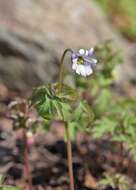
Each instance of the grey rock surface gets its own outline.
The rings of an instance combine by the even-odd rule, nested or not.
[[[19,90],[27,90],[27,88],[37,85],[41,84],[41,82],[48,82],[54,79],[52,78],[56,75],[57,67],[57,63],[58,61],[56,53],[51,47],[50,42],[46,47],[46,44],[42,46],[43,45],[38,42],[31,40],[27,39],[17,34],[10,31],[0,31],[0,81],[5,83],[9,88]]]
[[[64,48],[70,47],[76,49],[82,47],[89,47],[95,45],[108,39],[112,39],[115,44],[115,48],[121,49],[124,55],[124,63],[120,69],[121,77],[124,82],[124,78],[136,78],[135,74],[136,68],[134,71],[135,63],[135,59],[133,58],[136,53],[132,45],[123,39],[112,26],[97,5],[92,0],[68,0],[70,1],[58,0],[51,1],[45,0],[25,0],[21,1],[17,0],[0,0],[0,77],[0,81],[5,83],[9,87],[14,89],[25,90],[29,87],[53,80],[55,80],[58,69],[58,60]]]

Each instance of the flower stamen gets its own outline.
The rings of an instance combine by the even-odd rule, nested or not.
[[[79,56],[77,60],[77,64],[80,65],[84,64],[84,58],[81,56]]]

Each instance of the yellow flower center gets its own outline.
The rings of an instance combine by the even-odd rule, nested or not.
[[[80,65],[84,63],[84,60],[82,56],[79,56],[77,61],[77,65],[78,64]]]

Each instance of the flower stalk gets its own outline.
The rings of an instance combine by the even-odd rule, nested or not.
[[[61,91],[63,82],[63,71],[64,59],[66,55],[68,52],[73,53],[73,51],[69,48],[67,48],[64,52],[61,58],[60,63],[59,77],[59,93]]]
[[[64,122],[66,135],[67,143],[67,152],[68,168],[69,175],[70,185],[70,190],[74,190],[74,179],[73,170],[72,151],[72,147],[70,137],[69,131],[68,124],[67,122]],[[63,71],[64,59],[67,53],[70,52],[72,55],[73,51],[72,50],[68,48],[68,49],[65,50],[61,58],[60,65],[59,80],[59,92],[61,92],[63,83]]]
[[[81,49],[78,52],[74,53],[71,49],[67,48],[63,53],[60,62],[59,80],[58,93],[60,93],[62,89],[63,81],[63,73],[64,59],[67,53],[70,52],[71,54],[71,58],[72,68],[76,73],[85,77],[86,77],[92,74],[97,62],[97,60],[93,58],[92,57],[94,53],[94,48],[91,48],[87,50]],[[73,173],[72,158],[72,149],[70,136],[69,131],[68,123],[69,122],[64,121],[64,119],[62,114],[62,120],[63,120],[65,124],[65,129],[67,140],[67,150],[68,168],[69,172],[70,186],[70,190],[74,190],[74,177]]]
[[[65,123],[65,128],[67,143],[67,154],[68,164],[69,172],[70,186],[70,190],[74,190],[74,178],[73,171],[73,167],[72,162],[73,164],[72,153],[72,147],[70,137],[68,125],[68,123]]]

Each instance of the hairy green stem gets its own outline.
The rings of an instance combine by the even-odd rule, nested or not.
[[[59,77],[59,93],[61,91],[63,82],[63,71],[64,59],[66,55],[68,52],[73,53],[73,51],[69,48],[67,48],[63,53],[62,58],[61,56],[60,64]]]

